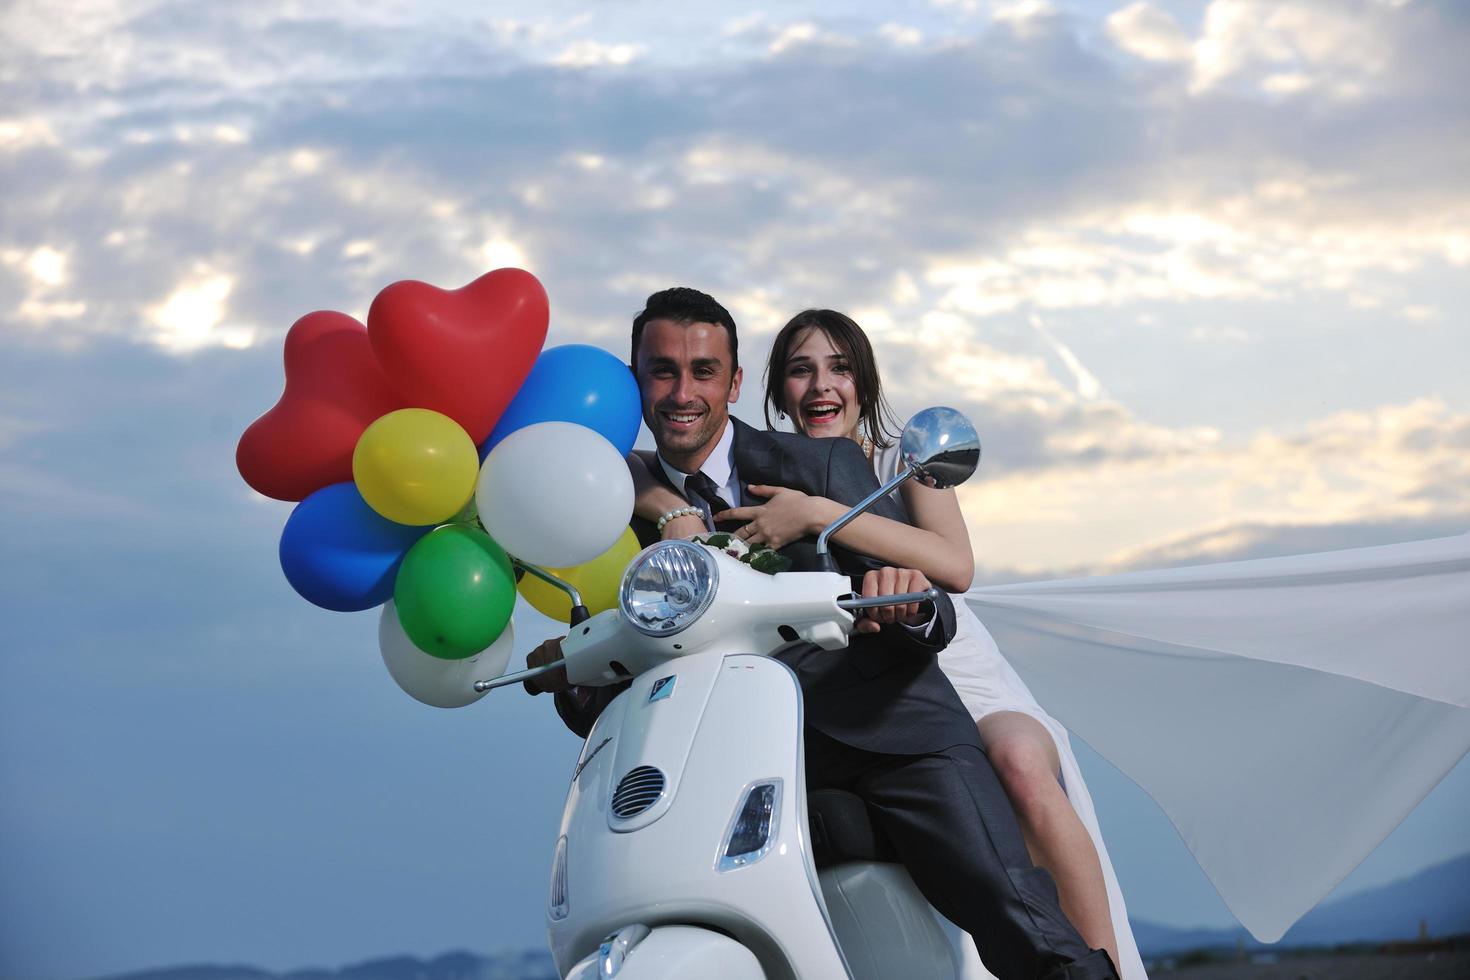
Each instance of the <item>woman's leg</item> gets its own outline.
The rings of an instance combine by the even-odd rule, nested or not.
[[[1117,944],[1113,931],[1105,882],[1097,851],[1087,831],[1068,800],[1059,779],[1060,763],[1055,743],[1044,725],[1027,714],[1004,710],[983,717],[977,727],[990,760],[1011,801],[1033,862],[1049,871],[1057,884],[1062,910],[1090,947],[1105,949],[1115,965],[1119,962]]]

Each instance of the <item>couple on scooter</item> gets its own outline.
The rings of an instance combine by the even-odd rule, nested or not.
[[[922,892],[940,912],[972,935],[986,967],[999,977],[1116,977],[1106,949],[1091,949],[1064,913],[1051,874],[1033,864],[1025,838],[971,716],[936,657],[956,633],[955,608],[944,595],[925,620],[914,606],[876,610],[840,655],[809,648],[780,655],[801,682],[806,708],[806,759],[809,786],[845,788],[863,798]],[[814,568],[815,546],[795,508],[846,510],[878,488],[873,462],[857,440],[758,431],[728,416],[741,384],[736,323],[715,299],[692,289],[676,288],[654,294],[633,323],[632,356],[646,423],[654,434],[659,454],[642,474],[636,530],[643,544],[720,525],[776,547],[800,570]],[[776,339],[783,370],[772,373],[768,393],[807,433],[847,436],[862,422],[883,443],[876,397],[863,404],[852,388],[861,384],[876,393],[876,377],[846,374],[853,367],[827,330],[794,322]],[[900,556],[909,547],[913,565],[924,564],[925,540],[906,538],[894,547],[886,522],[909,523],[902,503],[886,498],[834,537],[842,572],[861,577],[864,595],[893,595],[927,588],[929,577],[917,569],[887,566],[864,555]],[[531,682],[543,690],[557,691],[557,709],[572,730],[583,736],[619,688],[567,689],[564,671],[554,671]],[[961,519],[952,500],[926,499],[923,487],[908,497],[913,516],[920,526]],[[839,365],[851,383],[827,388],[811,385],[798,404],[786,404],[786,381],[807,372],[828,379]],[[560,658],[557,641],[547,641],[528,660],[533,667]],[[962,589],[973,572],[968,568],[945,575],[942,584]],[[781,490],[807,495],[806,504]]]

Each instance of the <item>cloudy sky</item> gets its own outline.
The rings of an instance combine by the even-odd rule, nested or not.
[[[552,833],[575,744],[541,702],[510,694],[455,713],[418,707],[393,688],[376,654],[375,614],[329,615],[294,596],[276,565],[276,539],[290,507],[249,492],[232,467],[235,439],[280,393],[281,338],[295,318],[318,308],[363,315],[378,288],[403,277],[454,287],[503,264],[535,271],[552,297],[551,343],[587,341],[624,354],[629,319],[651,290],[682,282],[714,292],[740,321],[752,381],[783,319],[806,305],[845,308],[872,332],[898,413],[947,402],[971,414],[987,446],[981,476],[961,494],[986,582],[1331,549],[1460,533],[1470,526],[1470,12],[1450,0],[1103,2],[953,0],[782,4],[736,16],[702,3],[169,2],[21,0],[0,13],[0,583],[6,638],[0,680],[0,973],[50,980],[199,959],[247,961],[274,968],[537,943]],[[1142,793],[1088,755],[1098,805],[1135,916],[1176,924],[1223,924],[1229,916]],[[1343,887],[1367,887],[1469,849],[1470,770],[1463,764]],[[517,616],[522,648],[555,629],[531,614]],[[759,420],[753,384],[738,414]]]

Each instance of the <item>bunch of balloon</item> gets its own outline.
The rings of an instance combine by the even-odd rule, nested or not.
[[[521,270],[501,268],[455,291],[407,280],[383,288],[370,305],[366,326],[340,312],[309,313],[290,328],[285,343],[285,389],[277,403],[246,430],[237,447],[237,467],[251,488],[276,499],[299,501],[281,534],[280,561],[288,583],[309,602],[337,612],[380,607],[379,652],[398,687],[425,704],[457,708],[478,699],[473,682],[503,674],[511,655],[516,587],[513,560],[549,566],[576,585],[599,610],[615,602],[616,582],[637,547],[626,528],[632,506],[632,483],[624,462],[640,424],[637,387],[627,367],[605,350],[578,344],[542,350],[550,317],[546,293],[534,276]],[[521,586],[536,608],[566,618],[568,604]]]

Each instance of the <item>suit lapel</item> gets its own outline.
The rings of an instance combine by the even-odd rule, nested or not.
[[[735,426],[734,441],[734,469],[740,480],[740,490],[741,506],[750,506],[764,503],[763,499],[752,496],[747,487],[752,484],[762,485],[789,486],[783,471],[783,456],[776,442],[766,432],[755,429],[732,417],[731,422]]]
[[[682,497],[685,495],[669,479],[666,471],[656,453],[638,450],[637,453],[649,471],[657,481],[676,494]]]

